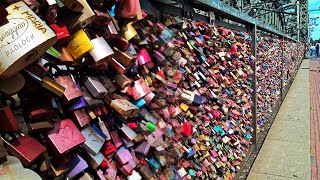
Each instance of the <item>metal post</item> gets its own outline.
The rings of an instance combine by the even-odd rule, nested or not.
[[[281,51],[282,51],[281,54],[282,54],[281,57],[282,55],[281,60],[281,68],[280,66],[281,70],[281,77],[280,75],[281,79],[280,94],[280,100],[282,103],[283,99],[283,84],[284,80],[283,82],[284,77],[283,74],[284,58],[284,36],[282,36]]]
[[[254,73],[253,72],[252,79],[252,85],[253,93],[252,98],[253,104],[252,108],[253,120],[252,129],[253,127],[253,136],[252,143],[254,148],[253,149],[254,151],[257,150],[257,85],[256,66],[256,59],[252,65],[252,69]],[[250,32],[252,40],[251,52],[254,57],[256,57],[256,43],[257,33],[256,35],[257,30],[257,26],[255,25],[251,25],[249,32]]]
[[[299,41],[300,37],[300,4],[299,0],[297,2],[297,41]]]

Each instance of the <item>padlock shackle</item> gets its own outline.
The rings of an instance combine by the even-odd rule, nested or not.
[[[2,107],[7,106],[7,102],[5,101],[9,100],[10,102],[10,108],[13,109],[15,108],[16,104],[16,102],[14,98],[10,96],[1,96],[0,94],[0,107]]]

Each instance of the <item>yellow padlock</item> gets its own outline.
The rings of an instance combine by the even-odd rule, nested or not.
[[[81,30],[77,31],[73,36],[73,38],[69,43],[67,47],[67,48],[74,59],[78,59],[82,57],[87,53],[94,48],[94,47],[89,38],[86,34],[82,28]]]

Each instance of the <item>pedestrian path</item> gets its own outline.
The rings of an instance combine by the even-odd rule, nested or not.
[[[304,60],[290,89],[278,113],[259,153],[250,171],[250,173],[247,179],[250,180],[261,180],[268,179],[272,180],[276,179],[283,180],[294,180],[296,179],[307,180],[311,179],[311,169],[310,138],[310,103],[309,60]],[[320,82],[319,85],[319,92],[320,94]]]
[[[320,114],[320,74],[319,70],[320,62],[319,60],[311,60],[310,63],[310,82],[311,90],[310,88],[311,100],[310,120],[311,132],[311,156],[312,176],[312,180],[320,180],[320,151],[319,140]]]

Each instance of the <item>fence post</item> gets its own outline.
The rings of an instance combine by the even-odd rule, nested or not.
[[[284,63],[284,36],[282,36],[281,51],[282,51],[281,54],[281,68],[280,66],[281,70],[281,77],[280,75],[281,79],[281,91],[280,96],[281,94],[280,98],[281,102],[283,101],[283,88],[284,78],[283,74],[284,75],[283,71]]]
[[[254,73],[253,72],[252,79],[252,87],[253,91],[252,98],[253,104],[252,108],[253,120],[252,129],[253,127],[253,139],[252,137],[253,150],[256,151],[257,149],[257,78],[256,73],[257,58],[252,65],[252,69]],[[257,37],[257,26],[255,25],[250,25],[249,28],[250,28],[249,30],[252,40],[251,52],[254,57],[256,57],[257,47],[256,41]]]

